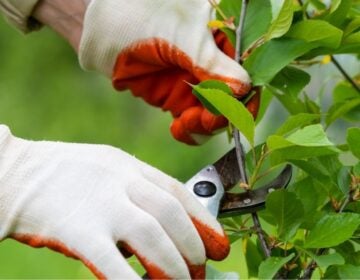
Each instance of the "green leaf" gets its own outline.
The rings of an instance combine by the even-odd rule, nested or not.
[[[261,279],[271,279],[274,277],[278,270],[280,270],[282,266],[289,262],[295,255],[293,252],[292,254],[286,257],[271,257],[267,259],[260,264],[258,278]]]
[[[263,261],[263,257],[259,251],[259,250],[255,243],[250,239],[248,239],[246,243],[245,256],[248,269],[248,276],[251,277],[257,277],[259,271],[259,267],[262,261]]]
[[[338,173],[338,175],[337,182],[338,186],[343,193],[344,195],[348,195],[350,189],[351,179],[350,172],[350,168],[345,166],[343,166]]]
[[[322,146],[331,146],[335,145],[333,143],[329,141],[326,134],[323,129],[322,125],[318,124],[314,124],[316,125],[310,125],[298,130],[287,137],[286,139],[292,143],[296,145],[303,146],[319,147]]]
[[[326,47],[332,48],[336,48],[340,45],[342,38],[343,32],[337,28],[325,21],[319,20],[304,20],[306,21],[301,21],[293,25],[289,31],[286,35],[286,37],[294,38],[303,40],[307,42],[316,42],[320,45]]]
[[[230,88],[224,83],[219,81],[213,80],[208,80],[203,82],[202,82],[195,86],[191,86],[193,87],[193,93],[199,100],[203,105],[206,108],[212,113],[215,115],[221,115],[221,113],[207,100],[201,95],[201,91],[206,89],[213,90],[220,90],[232,96],[232,92]]]
[[[307,111],[304,103],[298,96],[303,89],[310,81],[310,75],[306,72],[295,67],[287,66],[278,73],[267,87],[271,92],[282,104],[291,114],[296,114]]]
[[[296,129],[299,128],[303,128],[303,127],[311,124],[314,122],[319,122],[320,120],[320,115],[316,114],[301,113],[289,117],[285,122],[276,132],[277,135],[284,135],[291,132]]]
[[[239,275],[235,272],[223,272],[219,271],[212,266],[210,265],[206,265],[206,279],[227,280],[239,280]]]
[[[227,235],[229,239],[230,243],[230,244],[234,243],[245,236],[248,233],[240,232],[233,232],[228,234]]]
[[[324,3],[319,0],[310,0],[310,2],[315,8],[319,10],[322,10],[326,9],[326,5]]]
[[[213,106],[214,109],[226,117],[234,126],[238,128],[240,132],[244,135],[252,146],[254,145],[255,122],[251,114],[242,103],[224,91],[219,89],[213,89],[203,88],[198,85],[193,87],[197,94],[204,99]]]
[[[245,256],[247,266],[248,270],[248,276],[251,277],[257,277],[260,265],[263,260],[263,256],[262,255],[259,251],[259,249],[252,239],[249,238],[242,244]]]
[[[267,32],[272,19],[272,15],[271,0],[251,0],[248,4],[246,16],[244,25],[244,29],[242,38],[242,49],[245,50],[253,43]],[[241,2],[239,1],[229,0],[232,2]]]
[[[343,0],[339,1],[333,1],[331,8],[331,13],[324,19],[328,21],[332,24],[338,27],[341,27],[346,18],[348,13],[351,8],[352,2],[352,0]]]
[[[332,0],[331,3],[330,10],[330,14],[335,13],[333,12],[337,11],[340,6],[342,0]]]
[[[296,58],[304,54],[310,50],[316,47],[316,43],[309,43],[302,40],[287,38],[281,38],[272,40],[255,49],[245,61],[243,66],[249,73],[252,79],[254,85],[263,85],[270,82],[274,77],[275,75]]]
[[[303,88],[309,83],[311,78],[309,74],[302,70],[291,66],[287,66],[279,72],[274,78],[271,82],[272,86],[280,90],[285,94],[290,95],[296,98]]]
[[[305,216],[304,221],[308,221],[310,216],[312,217],[319,207],[320,208],[324,203],[324,201],[327,201],[327,195],[314,179],[310,177],[305,177],[304,179],[300,180],[295,183],[291,185],[291,191],[294,191],[296,193],[297,197],[301,198],[302,203],[304,207]]]
[[[345,37],[349,35],[353,32],[360,28],[360,17],[355,17],[346,27],[344,33],[344,35]]]
[[[256,120],[256,124],[260,123],[269,108],[270,102],[272,101],[273,97],[273,96],[270,91],[266,88],[264,88],[261,93],[260,104],[259,109]]]
[[[345,260],[346,265],[347,264],[350,264],[358,266],[360,266],[360,251],[355,251],[354,245],[351,241],[347,241],[335,247],[336,252],[342,255]]]
[[[353,172],[355,176],[359,176],[360,178],[360,162],[353,167]]]
[[[338,273],[341,279],[359,279],[360,273],[360,266],[356,266],[348,264],[338,267]]]
[[[269,194],[266,200],[266,210],[273,217],[276,222],[277,226],[277,230],[278,236],[281,240],[286,241],[290,240],[295,234],[297,230],[302,222],[304,213],[304,208],[301,201],[296,197],[296,195],[285,190],[278,190],[280,191],[275,191]]]
[[[330,266],[326,271],[324,275],[323,279],[340,279],[339,275],[338,274],[338,269],[337,269],[338,267],[334,265],[335,266]]]
[[[359,97],[359,93],[357,91],[350,83],[346,81],[341,81],[343,82],[338,83],[334,89],[333,92],[333,103],[336,103],[343,104]],[[341,117],[348,121],[353,122],[360,121],[360,105],[359,105],[350,110],[349,112],[345,114]]]
[[[319,266],[322,267],[327,267],[331,265],[343,265],[345,262],[344,258],[339,254],[337,253],[332,253],[332,254],[317,256],[318,255],[314,255],[314,259]]]
[[[321,112],[320,106],[318,104],[308,97],[308,95],[304,93],[304,102],[305,108],[307,113],[318,114],[322,113]]]
[[[339,244],[349,239],[360,224],[360,215],[352,213],[342,213],[340,214],[326,215],[319,221],[318,221],[305,240],[304,247],[307,248],[328,248]]]
[[[352,127],[354,128],[349,128],[347,132],[347,142],[351,151],[356,157],[360,159],[360,128],[358,128]]]
[[[337,154],[338,152],[335,148],[329,147],[307,147],[295,146],[291,146],[289,147],[283,148],[272,152],[270,158],[272,166],[275,166],[284,162],[294,160],[304,159],[317,157]]]
[[[282,7],[276,19],[272,22],[268,31],[266,35],[265,36],[265,40],[268,41],[274,38],[278,38],[282,36],[288,31],[290,27],[292,22],[294,9],[293,6],[293,1],[291,0],[284,0],[283,6]]]
[[[345,44],[358,44],[360,41],[360,32],[357,32],[353,33],[346,37],[343,42]]]
[[[360,32],[356,32],[351,34],[344,39],[341,45],[337,51],[335,52],[340,53],[348,53],[359,54],[360,52]]]
[[[323,167],[320,162],[316,159],[308,159],[306,160],[290,160],[293,164],[300,168],[320,183],[323,184],[330,184],[331,180],[330,175],[326,168]]]
[[[271,161],[273,165],[274,165],[290,160],[304,159],[306,158],[334,154],[339,152],[329,140],[326,135],[321,125],[317,124],[318,125],[310,125],[296,131],[290,135],[286,139],[282,136],[277,135],[273,135],[268,138],[266,143],[268,148],[271,153]]]
[[[240,14],[242,3],[242,1],[225,0],[221,0],[218,6],[221,10],[228,18],[233,17],[235,18],[235,25],[238,25],[239,21]],[[219,13],[217,10],[216,14],[216,18],[222,20],[224,19]]]
[[[329,110],[326,118],[326,122],[327,126],[328,126],[338,119],[350,112],[352,110],[359,106],[360,106],[360,99],[359,97],[347,101],[333,104],[331,108]]]

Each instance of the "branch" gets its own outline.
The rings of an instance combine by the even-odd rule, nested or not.
[[[241,137],[238,129],[233,126],[233,136],[235,143],[237,159],[239,167],[240,175],[243,180],[241,183],[248,185],[248,182],[243,159],[245,152],[244,154],[243,148],[241,144]],[[241,55],[242,49],[241,51],[242,35],[245,21],[247,5],[248,0],[243,0],[241,10],[239,24],[236,30],[236,40],[235,57],[235,61],[236,61],[241,64]]]
[[[360,93],[360,87],[349,75],[339,63],[332,54],[331,56],[330,55],[332,63],[336,66],[336,67],[342,74],[345,78],[352,86],[352,87]]]
[[[233,126],[233,136],[235,143],[237,159],[239,167],[241,177],[243,181],[241,183],[248,185],[248,181],[244,164],[243,163],[245,162],[244,158],[245,152],[244,154],[243,148],[241,144],[241,137],[238,129]],[[236,30],[236,35],[235,58],[236,61],[241,64],[241,57],[242,49],[241,51],[242,35],[245,21],[247,6],[249,0],[242,0],[242,6],[240,16],[239,25]],[[252,213],[252,217],[254,225],[255,230],[258,236],[262,249],[264,253],[267,258],[271,256],[271,251],[266,241],[264,233],[261,227],[260,221],[257,213]]]

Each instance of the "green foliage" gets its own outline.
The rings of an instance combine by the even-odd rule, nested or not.
[[[262,262],[259,268],[259,279],[272,279],[276,274],[280,268],[292,259],[292,258],[296,255],[292,254],[286,257],[271,257],[266,260]]]
[[[240,223],[227,222],[225,229],[231,233],[231,240],[243,243],[249,277],[269,279],[278,274],[286,278],[299,278],[306,270],[306,264],[315,263],[317,275],[322,279],[357,279],[360,274],[360,145],[360,92],[353,84],[360,86],[360,68],[356,67],[355,72],[347,75],[313,76],[314,69],[328,69],[328,63],[335,63],[332,54],[345,54],[360,63],[360,1],[338,0],[327,2],[320,0],[307,0],[302,4],[286,0],[281,3],[271,0],[273,15],[271,20],[267,17],[269,9],[267,0],[263,10],[257,1],[250,1],[246,22],[250,22],[249,14],[254,18],[252,26],[247,25],[243,34],[243,66],[249,72],[254,85],[263,87],[263,97],[256,125],[268,121],[267,116],[272,116],[272,134],[267,133],[247,155],[246,159],[251,186],[257,186],[269,181],[276,167],[290,162],[295,168],[292,182],[287,190],[278,190],[267,195],[265,211],[260,212],[261,222],[272,251],[270,258],[265,258],[259,242],[255,242],[254,233],[248,216],[242,217]],[[238,22],[241,1],[222,0],[220,6],[224,8],[228,17],[235,16]],[[241,118],[243,107],[237,114],[228,96],[223,98],[220,112],[226,116],[225,111],[232,112],[230,121]],[[277,102],[277,109],[288,113],[286,119],[276,123],[277,113],[271,115],[265,110]],[[216,99],[208,99],[211,93],[204,97],[214,107],[218,106]],[[230,40],[235,41],[235,32],[227,30]],[[262,17],[257,17],[251,8],[257,7]],[[254,30],[255,35],[249,35],[250,30]],[[233,10],[236,1],[238,10]]]

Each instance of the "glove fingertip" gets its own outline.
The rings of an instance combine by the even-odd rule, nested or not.
[[[230,251],[230,243],[228,238],[223,231],[220,233],[216,231],[216,230],[205,224],[196,218],[192,217],[193,224],[194,224],[200,236],[204,243],[205,251],[206,249],[206,254],[208,258],[217,261],[221,261],[227,257]]]
[[[228,122],[226,118],[223,116],[217,116],[208,111],[208,110],[205,109],[202,111],[201,120],[202,125],[208,133],[213,133],[213,132],[222,128],[226,126]]]
[[[191,133],[202,134],[208,134],[208,132],[206,128],[204,128],[202,121],[202,116],[204,109],[204,108],[199,106],[195,106],[187,109],[181,114],[179,118],[187,131]]]
[[[185,128],[185,127],[182,122],[179,118],[175,118],[170,127],[170,131],[173,137],[177,140],[181,142],[185,143],[189,145],[197,145],[197,142],[193,139]]]
[[[259,109],[260,105],[261,88],[259,87],[255,87],[254,89],[256,93],[255,94],[248,102],[246,105],[247,108],[252,115],[253,115],[254,119],[256,119]]]
[[[194,265],[188,264],[188,268],[191,276],[191,279],[205,279],[206,275],[206,268],[205,264],[199,265]]]

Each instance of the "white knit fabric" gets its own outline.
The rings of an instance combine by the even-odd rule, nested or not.
[[[13,25],[23,33],[27,33],[35,29],[38,29],[41,25],[39,22],[30,17],[32,13],[35,6],[41,0],[0,0],[0,10],[4,15],[9,23]]]
[[[189,57],[195,65],[211,73],[239,80],[245,83],[251,83],[248,74],[234,61],[219,50],[207,25],[213,14],[213,10],[208,0],[138,0],[134,1],[124,0],[92,0],[86,11],[83,32],[80,45],[79,58],[81,66],[88,70],[96,70],[111,76],[117,55],[125,48],[135,44],[141,40],[156,38],[162,39],[177,47]]]
[[[203,244],[188,215],[196,218],[222,235],[222,230],[216,219],[209,214],[190,193],[186,191],[181,183],[118,149],[103,145],[77,144],[41,141],[37,142],[23,140],[13,136],[5,125],[0,125],[0,240],[12,234],[28,234],[59,241],[91,263],[109,279],[139,279],[115,246],[118,241],[125,242],[171,277],[176,278],[188,279],[189,275],[182,255],[193,264],[203,264],[205,260],[205,252]]]

